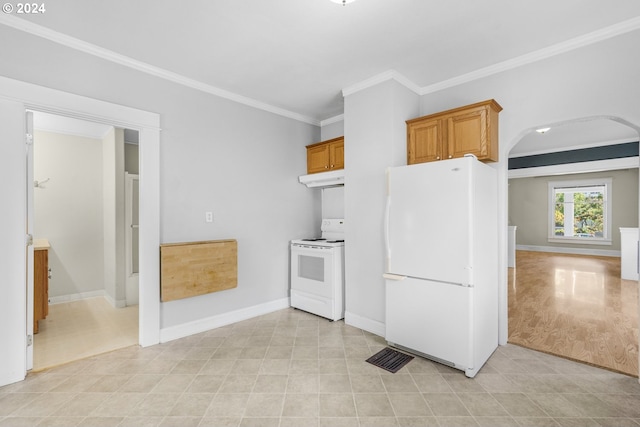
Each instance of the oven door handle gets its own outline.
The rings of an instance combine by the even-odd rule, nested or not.
[[[387,258],[386,260],[387,268],[388,272],[391,257],[390,236],[389,230],[390,228],[390,215],[391,201],[390,196],[387,196],[385,212],[384,217],[384,241]]]

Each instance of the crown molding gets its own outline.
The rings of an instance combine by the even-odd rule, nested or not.
[[[335,123],[339,122],[344,121],[344,114],[341,114],[336,116],[320,121],[320,127]]]
[[[413,92],[419,95],[421,90],[420,87],[401,74],[394,70],[389,70],[374,76],[355,84],[343,89],[342,92],[344,97],[377,85],[390,80],[394,80]]]
[[[620,35],[640,29],[640,17],[636,17],[586,34],[524,55],[467,73],[456,77],[420,88],[420,95],[432,93],[469,82],[545,59],[605,40]]]
[[[306,123],[319,126],[321,121],[310,117],[267,104],[263,102],[227,91],[161,68],[142,62],[129,57],[61,33],[31,22],[6,14],[0,14],[0,23],[13,28],[45,39],[72,49],[80,51],[123,66],[178,84],[255,108]]]
[[[134,59],[69,36],[8,14],[0,14],[0,23],[21,31],[37,36],[62,45],[162,79],[255,108],[316,126],[320,126],[344,119],[343,115],[321,121],[316,119],[218,88],[184,76]],[[403,75],[394,70],[389,70],[343,89],[343,97],[390,80],[394,80],[418,95],[425,95],[463,84],[545,59],[620,35],[640,29],[640,17],[636,17],[540,50],[536,51],[421,88]]]

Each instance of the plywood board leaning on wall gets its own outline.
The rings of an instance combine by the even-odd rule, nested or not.
[[[161,301],[166,302],[234,288],[237,286],[237,240],[219,240],[211,241],[166,244],[160,245],[161,269]]]

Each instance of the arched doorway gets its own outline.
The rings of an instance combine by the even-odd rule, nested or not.
[[[620,279],[619,264],[620,238],[618,227],[638,227],[638,128],[616,117],[592,117],[531,128],[509,150],[509,225],[518,227],[518,263],[509,272],[508,294],[509,342],[638,376],[638,308],[637,283]],[[598,233],[577,233],[564,241],[554,238],[553,221],[550,212],[553,202],[549,199],[550,183],[583,182],[605,176],[612,176],[617,197],[611,197],[615,207],[607,221],[610,225],[609,238],[590,238]],[[623,199],[630,191],[633,195],[633,213]]]

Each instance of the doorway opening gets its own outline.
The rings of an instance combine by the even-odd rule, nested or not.
[[[45,315],[34,319],[34,333],[33,370],[39,370],[139,343],[138,284],[129,277],[128,260],[134,259],[137,274],[138,244],[133,249],[133,242],[125,220],[135,215],[137,227],[137,191],[127,191],[128,176],[138,176],[138,133],[97,123],[39,112],[34,112],[33,175],[27,178],[34,186],[28,209],[33,209],[33,223],[31,229],[36,241],[46,244],[48,277],[45,283],[47,296],[41,297],[42,287],[35,273],[34,294],[34,311],[39,302],[45,304]]]
[[[611,118],[593,118],[543,127],[548,129],[538,133],[533,129],[511,149],[508,192],[509,205],[508,342],[638,377],[638,281],[621,278],[621,245],[620,228],[638,227],[639,182],[638,173],[638,130],[634,127]],[[558,182],[574,183],[595,180],[610,179],[612,189],[610,195],[611,213],[604,212],[602,194],[583,195],[592,188],[557,192]],[[608,152],[608,157],[576,160],[582,156],[593,155],[596,151]],[[553,197],[563,199],[558,203],[552,203]],[[609,155],[627,150],[627,154]],[[572,214],[568,221],[563,216]],[[525,165],[515,169],[514,164]],[[563,200],[570,193],[570,200]]]

